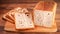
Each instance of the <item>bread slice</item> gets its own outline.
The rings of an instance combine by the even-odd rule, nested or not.
[[[14,17],[14,13],[20,11],[21,9],[22,8],[18,7],[16,8],[15,8],[11,10],[5,14],[3,16],[4,19],[10,22],[14,23],[14,19],[15,21]]]
[[[55,16],[56,12],[55,14],[57,5],[54,1],[49,2],[51,1],[40,1],[36,6],[34,9],[33,16],[34,14],[34,21],[35,25],[39,26],[48,27],[52,27],[53,23],[54,25]]]
[[[16,12],[20,12],[18,13],[22,12],[26,14],[27,15],[32,18],[31,14],[29,13],[31,12],[27,12],[29,11],[25,8],[21,9],[23,8],[18,7],[14,9],[9,11],[8,13],[4,14],[3,18],[8,21],[11,22],[15,23],[14,22],[15,18],[14,20],[14,13]]]
[[[15,23],[16,29],[29,29],[34,28],[34,25],[32,20],[24,13],[17,13],[16,11],[15,16]]]
[[[3,15],[3,19],[4,19],[8,21],[13,23],[14,22],[14,18],[12,12],[13,11],[9,12]]]
[[[10,22],[14,22],[14,15],[15,11],[14,10],[10,10],[10,11],[4,14],[3,17],[4,19]]]
[[[12,21],[11,18],[7,15],[5,16],[4,14],[3,19],[12,23],[14,23],[13,19]]]

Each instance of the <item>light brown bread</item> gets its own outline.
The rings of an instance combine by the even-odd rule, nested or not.
[[[10,11],[9,12],[3,15],[3,18],[8,21],[10,22],[14,22],[14,16],[13,18],[14,14],[11,14],[14,12]]]
[[[14,14],[15,12],[19,12],[21,9],[22,8],[18,7],[16,8],[15,8],[11,10],[5,14],[3,16],[4,19],[10,22],[14,22],[15,18],[14,20]]]
[[[3,19],[12,23],[14,23],[13,19],[12,21],[11,18],[7,15],[5,16],[4,14]]]
[[[35,25],[39,26],[48,27],[52,27],[52,26],[54,23],[56,11],[57,4],[53,1],[52,2],[48,1],[40,1],[36,6],[34,9],[33,16],[34,14],[34,21]]]
[[[53,11],[54,7],[58,4],[57,3],[53,1],[49,2],[51,1],[41,1],[38,3],[37,4],[34,9],[40,10],[49,11]]]
[[[28,17],[32,19],[32,16],[30,12],[27,12],[29,11],[25,8],[21,9],[23,8],[18,7],[18,8],[13,9],[8,12],[9,13],[4,14],[3,18],[8,21],[14,23],[15,19],[14,20],[14,15],[17,11],[18,12],[21,13],[19,12],[25,13]]]

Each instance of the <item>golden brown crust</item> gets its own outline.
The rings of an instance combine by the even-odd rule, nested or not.
[[[10,17],[6,15],[5,16],[4,14],[3,19],[8,21],[12,23],[14,23],[14,21],[10,19]],[[6,16],[7,16],[7,17],[6,18]]]
[[[56,3],[53,1],[40,1],[36,6],[34,9],[42,10],[47,11],[52,11]]]

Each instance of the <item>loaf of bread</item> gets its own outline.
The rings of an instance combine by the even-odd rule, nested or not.
[[[53,23],[54,25],[55,15],[57,4],[53,1],[49,2],[51,1],[40,1],[36,6],[34,9],[33,16],[34,14],[34,21],[35,25],[39,26],[48,27],[52,27]]]

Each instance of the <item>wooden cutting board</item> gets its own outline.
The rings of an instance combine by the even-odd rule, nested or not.
[[[57,30],[56,21],[51,28],[48,28],[36,26],[35,27],[34,29],[26,30],[19,30],[19,31],[15,29],[15,24],[11,23],[7,21],[6,22],[4,29],[5,31],[9,31],[18,32],[56,32]]]

